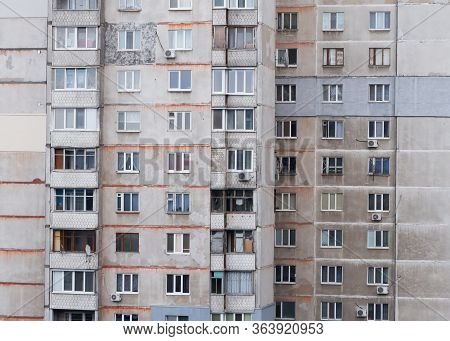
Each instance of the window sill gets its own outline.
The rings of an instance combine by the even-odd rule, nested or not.
[[[337,176],[342,176],[345,174],[341,173],[322,173],[321,175],[326,177]]]
[[[296,212],[296,210],[281,209],[276,209],[275,212]]]
[[[99,90],[95,88],[96,89],[79,89],[74,88],[70,89],[53,89],[54,92],[99,92]]]
[[[323,249],[341,249],[344,247],[340,246],[322,246],[321,244],[320,248]]]
[[[294,285],[298,283],[294,282],[274,282],[274,284],[279,285]]]
[[[139,171],[116,171],[117,174],[138,174],[141,172]]]
[[[98,133],[99,131],[100,130],[82,129],[76,129],[72,128],[64,129],[57,129],[55,128],[50,131],[55,132],[64,132],[69,133],[73,132],[90,133]]]
[[[72,173],[70,174],[76,173],[74,174],[81,173],[95,173],[99,171],[95,169],[88,169],[84,170],[76,169],[53,169],[52,172],[61,173]]]
[[[167,171],[167,174],[190,174],[190,171]]]
[[[277,28],[277,32],[293,33],[294,33],[298,32],[298,28],[296,29],[291,28],[293,29],[282,28],[280,29],[281,28]]]
[[[380,174],[370,173],[368,174],[367,175],[367,176],[374,177],[385,177],[385,178],[390,176],[390,174]]]
[[[116,292],[116,294],[125,295],[137,295],[140,293],[138,292]]]
[[[296,104],[296,101],[277,101],[274,103],[279,104]]]
[[[368,137],[368,140],[390,140],[390,137]]]
[[[332,68],[330,69],[338,68],[342,68],[346,65],[322,65],[323,68]]]
[[[279,68],[297,68],[298,66],[297,64],[293,65],[281,65],[277,64],[276,67]]]
[[[169,8],[169,11],[192,11],[192,7],[188,8]]]
[[[166,214],[171,215],[189,215],[192,213],[190,212],[172,212],[166,211]]]
[[[116,130],[117,133],[141,133],[141,130]]]
[[[389,28],[374,29],[370,29],[369,27],[369,32],[388,32],[392,30]]]
[[[180,52],[189,52],[194,50],[192,48],[188,49],[178,48],[169,48],[169,50],[178,52],[182,53]]]
[[[288,177],[292,177],[297,176],[297,173],[290,174],[286,174],[280,173],[279,176]]]
[[[166,296],[190,296],[190,293],[166,293]]]
[[[372,250],[389,250],[389,247],[367,247],[367,249]]]
[[[140,252],[138,251],[115,251],[116,254],[140,254]]]
[[[321,210],[321,212],[327,212],[336,213],[340,213],[344,211],[342,210]]]
[[[53,291],[52,294],[61,295],[92,295],[92,296],[96,294],[95,292],[80,292],[66,291],[68,292],[62,291]]]
[[[319,283],[322,285],[338,286],[342,286],[343,283],[338,283],[324,282]]]
[[[118,11],[121,12],[141,12],[142,10],[142,8],[119,8]]]
[[[367,283],[367,286],[370,287],[382,286],[386,286],[386,287],[390,285],[387,283]]]
[[[368,66],[371,68],[387,68],[391,66],[390,64],[386,65],[373,65],[369,64]]]
[[[127,215],[135,215],[140,214],[140,211],[126,212],[120,211],[116,211],[115,210],[116,214]]]
[[[384,213],[389,214],[389,211],[372,210],[371,210],[370,210],[367,212],[371,214],[375,213],[380,214]]]
[[[343,104],[343,101],[322,101],[322,104]]]
[[[192,89],[168,89],[168,92],[177,93],[177,92],[186,93],[192,92]]]
[[[390,101],[370,101],[369,99],[368,103],[371,104],[375,104],[386,103],[390,103]]]
[[[190,252],[188,253],[173,252],[171,253],[166,251],[166,253],[165,251],[166,255],[177,256],[190,256],[191,254]]]
[[[296,248],[296,245],[275,245],[275,248],[283,248],[292,249]]]
[[[95,211],[77,211],[71,210],[73,211],[65,210],[56,210],[56,209],[51,212],[52,213],[68,213],[85,214],[96,214],[99,212]]]
[[[116,91],[120,94],[127,93],[139,93],[142,91],[139,89],[135,90],[118,90]]]
[[[97,47],[93,48],[54,48],[53,51],[57,51],[59,52],[64,51],[62,52],[67,51],[73,52],[76,51],[97,51],[101,50]]]
[[[275,321],[295,321],[295,318],[287,318],[281,317],[277,317],[276,316]]]
[[[326,30],[322,29],[322,32],[325,33],[340,33],[344,32],[344,29],[330,29]]]
[[[297,137],[276,137],[277,140],[296,140],[299,138]]]
[[[142,49],[118,49],[117,52],[142,52]]]

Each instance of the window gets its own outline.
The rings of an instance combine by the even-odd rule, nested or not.
[[[369,87],[369,101],[372,102],[389,102],[390,96],[390,92],[389,94],[390,89],[390,85],[386,84],[370,84]]]
[[[322,121],[322,138],[327,139],[343,139],[343,121]]]
[[[168,294],[185,295],[190,293],[189,284],[189,275],[176,275],[171,274],[167,275],[167,289],[166,293]]]
[[[139,172],[139,153],[137,152],[120,152],[117,154],[118,156],[117,172],[126,172],[130,173],[135,172]]]
[[[292,247],[296,246],[296,230],[294,229],[275,229],[275,247]]]
[[[388,267],[368,267],[368,274],[367,281],[368,285],[386,285],[388,284],[389,276],[389,271]]]
[[[135,253],[139,252],[139,234],[137,233],[116,233],[116,252],[135,252]]]
[[[321,198],[321,210],[324,211],[342,211],[343,209],[343,194],[341,193],[322,193]]]
[[[169,91],[191,91],[191,71],[189,70],[183,70],[179,71],[169,71]]]
[[[286,265],[276,265],[275,268],[275,283],[280,284],[287,284],[291,283],[291,284],[296,282],[296,266]]]
[[[172,153],[168,153],[168,172],[171,173],[189,173],[190,171],[190,165],[191,153],[179,152],[170,152]]]
[[[97,130],[97,109],[92,109],[79,108],[75,109],[55,109],[54,113],[55,115],[54,122],[54,126],[55,130]]]
[[[343,234],[342,230],[332,229],[326,229],[321,231],[321,247],[328,248],[342,248],[342,238]]]
[[[342,48],[324,48],[323,51],[323,66],[344,66],[344,49]]]
[[[165,318],[166,321],[189,321],[189,316],[179,315],[166,315]]]
[[[390,12],[370,12],[370,27],[369,25],[370,30],[389,30],[390,28]]]
[[[96,249],[96,232],[92,230],[53,230],[53,245],[52,252],[85,252],[87,246],[89,245],[90,250],[95,253]]]
[[[116,292],[119,293],[138,293],[138,274],[122,274],[118,273],[116,279]]]
[[[324,12],[323,15],[322,31],[343,31],[344,29],[344,13],[342,12]]]
[[[387,157],[373,157],[369,159],[368,175],[377,175],[379,176],[384,175],[389,175],[390,171],[390,159]]]
[[[253,27],[233,27],[227,29],[228,37],[228,43],[227,45],[229,49],[255,49],[255,39],[256,29]]]
[[[227,253],[253,253],[253,231],[233,230],[231,231],[227,231],[226,234],[227,249]]]
[[[295,176],[297,173],[296,161],[297,161],[296,157],[277,157],[276,160],[277,170],[277,174],[281,176]]]
[[[254,9],[255,7],[255,0],[229,0],[229,8],[232,9]]]
[[[298,20],[297,18],[298,14],[296,13],[278,13],[277,28],[279,30],[297,30],[298,28]]]
[[[374,138],[381,139],[385,138],[385,139],[389,138],[390,134],[389,133],[389,121],[369,121],[368,136],[370,138]]]
[[[253,150],[228,150],[228,164],[227,171],[253,171]]]
[[[321,320],[342,320],[342,303],[340,302],[321,302]]]
[[[322,174],[325,175],[342,175],[343,173],[343,158],[341,157],[323,157],[322,160]]]
[[[94,272],[82,271],[53,271],[53,281],[52,292],[89,293],[94,293]]]
[[[342,99],[343,85],[339,84],[340,85],[323,85],[323,102],[332,103],[338,103],[342,102]]]
[[[297,121],[295,120],[288,121],[282,120],[278,120],[280,121],[276,121],[276,137],[279,138],[290,139],[288,138],[296,139],[298,135],[297,134]]]
[[[227,2],[229,0],[213,0],[213,8],[226,8]]]
[[[211,234],[211,253],[216,254],[221,254],[225,253],[224,242],[224,232],[222,231],[212,231]]]
[[[56,27],[55,30],[55,49],[97,49],[97,27]]]
[[[254,131],[254,109],[213,109],[213,130],[240,131]]]
[[[225,273],[225,280],[226,278],[225,288],[226,294],[237,295],[254,295],[254,287],[253,278],[254,272],[239,271],[237,272],[231,271]]]
[[[141,8],[141,0],[119,0],[119,10],[140,10]]]
[[[140,112],[118,112],[118,131],[121,132],[139,132],[140,130],[140,125],[141,117]]]
[[[389,246],[389,231],[383,230],[368,230],[367,239],[367,247],[370,248],[388,248]]]
[[[118,92],[136,92],[140,91],[140,71],[138,70],[123,70],[117,72],[118,84]]]
[[[211,211],[223,213],[224,212],[253,212],[253,190],[234,190],[218,191],[216,190],[211,192]]]
[[[57,321],[94,321],[95,319],[95,313],[90,311],[69,311],[53,310],[54,314],[54,320]]]
[[[94,209],[94,189],[55,189],[55,211],[72,211],[76,212],[93,211]]]
[[[172,10],[191,10],[192,8],[192,0],[170,0],[169,5],[169,9]]]
[[[126,51],[141,50],[141,31],[119,31],[118,33],[118,37],[119,41],[118,48],[121,51]]]
[[[169,112],[169,130],[171,131],[180,130],[178,131],[185,130],[191,130],[191,112]]]
[[[245,95],[254,95],[254,69],[213,69],[213,94]]]
[[[224,272],[214,271],[215,272],[211,272],[211,294],[215,294],[220,295],[224,293]]]
[[[57,170],[96,170],[96,149],[55,149],[54,156],[54,169]]]
[[[225,26],[213,26],[213,49],[226,49],[227,47],[227,27]]]
[[[369,66],[389,66],[390,64],[390,49],[388,48],[370,48],[369,51]]]
[[[275,318],[278,319],[285,319],[294,320],[295,318],[295,302],[276,302],[276,313]]]
[[[190,29],[186,30],[169,30],[169,49],[174,50],[192,50],[192,31],[193,30]]]
[[[321,284],[342,284],[343,280],[343,267],[341,266],[322,266],[321,269]]]
[[[297,49],[277,49],[276,51],[277,55],[277,59],[276,66],[279,67],[296,67],[297,65]]]
[[[167,213],[171,214],[178,213],[190,213],[190,197],[189,193],[168,193],[167,196]]]
[[[276,88],[276,101],[281,103],[285,102],[290,103],[295,103],[296,101],[296,85],[277,85]]]
[[[296,193],[276,193],[275,198],[275,210],[278,211],[296,211]]]
[[[96,68],[56,68],[55,71],[55,90],[97,90],[97,72]]]
[[[368,313],[367,320],[378,321],[385,321],[389,320],[389,311],[388,304],[381,304],[369,303],[368,306]]]
[[[139,212],[139,193],[117,193],[117,212]]]
[[[369,201],[368,208],[369,212],[374,212],[378,211],[379,212],[383,211],[388,212],[389,210],[389,194],[369,194]]]
[[[215,313],[217,314],[211,314],[211,321],[252,321],[252,314],[250,313],[223,313],[219,314]]]
[[[61,10],[94,10],[98,9],[97,0],[57,0],[56,3],[56,9]]]
[[[167,235],[167,247],[166,252],[170,254],[188,254],[190,251],[190,234],[182,234],[178,233],[176,234],[170,233],[168,234]]]
[[[115,314],[115,321],[139,321],[138,314]]]

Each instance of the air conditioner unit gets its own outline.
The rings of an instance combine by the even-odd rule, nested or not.
[[[356,317],[358,318],[362,318],[367,317],[367,313],[366,309],[358,307],[356,310]]]
[[[168,59],[174,59],[176,57],[176,53],[175,50],[166,50],[165,53],[165,57]]]
[[[242,172],[238,174],[238,177],[239,181],[244,182],[248,182],[250,179],[250,174],[245,172]]]
[[[371,217],[371,220],[374,221],[381,221],[382,219],[382,217],[380,213],[373,213]]]
[[[389,293],[389,289],[388,286],[378,286],[377,289],[377,294],[380,295],[387,295]]]
[[[368,140],[367,144],[368,148],[378,148],[378,140]]]
[[[114,302],[121,302],[122,298],[120,294],[116,293],[115,294],[111,294],[111,301]]]

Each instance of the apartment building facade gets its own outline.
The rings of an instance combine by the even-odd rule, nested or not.
[[[285,319],[338,320],[439,320],[449,318],[449,291],[442,285],[444,278],[448,278],[448,258],[444,249],[448,242],[448,218],[439,198],[448,190],[435,164],[443,164],[448,156],[444,141],[423,136],[442,136],[449,114],[438,95],[446,88],[448,73],[446,62],[434,64],[446,54],[447,33],[436,34],[432,27],[443,27],[448,6],[427,1],[410,2],[406,1],[278,1],[277,5],[277,83],[276,87],[277,181],[275,265],[279,274],[275,281],[275,300],[280,308],[275,317]],[[432,273],[441,273],[439,280]]]

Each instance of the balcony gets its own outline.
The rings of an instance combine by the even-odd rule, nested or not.
[[[215,66],[226,66],[227,64],[227,59],[226,61],[227,54],[226,50],[212,50],[212,65]]]
[[[227,24],[227,9],[213,9],[213,13],[212,20],[214,26],[226,26]]]
[[[56,188],[98,188],[98,173],[94,172],[58,171],[53,171],[51,174],[50,186]]]
[[[228,20],[227,25],[232,26],[257,26],[258,24],[258,11],[255,9],[243,10],[245,9],[230,9],[229,11],[228,9],[227,22]]]
[[[226,173],[224,172],[213,172],[210,174],[211,180],[211,189],[225,189],[226,185]]]
[[[255,66],[257,66],[257,50],[251,50],[244,49],[240,50],[227,50],[227,62],[228,60],[227,66],[232,67]]]
[[[50,298],[50,309],[75,310],[98,310],[98,298],[96,294],[71,294],[51,293]]]
[[[71,50],[63,51],[58,50],[52,52],[52,66],[67,66],[74,67],[90,65],[100,65],[101,62],[100,57],[100,50]]]
[[[97,254],[87,255],[83,252],[83,253],[57,252],[53,252],[55,253],[50,253],[50,268],[55,269],[60,269],[83,270],[96,270],[98,267],[98,258]]]
[[[211,216],[211,230],[223,230],[225,227],[225,215],[222,213],[212,213]]]
[[[98,227],[98,213],[76,212],[51,212],[51,228],[60,228],[83,229],[94,229]]]
[[[53,15],[52,22],[53,26],[100,26],[100,10],[73,10],[69,11],[63,10],[54,10]]]
[[[256,268],[256,264],[255,260],[256,260],[255,254],[251,253],[229,253],[231,254],[226,254],[225,259],[225,270],[232,271],[254,271]]]
[[[222,254],[211,254],[211,271],[224,271],[225,268],[224,263],[224,255]]]
[[[210,308],[212,313],[223,313],[224,311],[225,296],[223,295],[211,295],[210,298]]]
[[[91,91],[52,91],[52,106],[60,108],[95,108],[99,107],[100,103],[100,92],[95,90]]]
[[[226,105],[227,107],[232,108],[237,108],[256,107],[257,103],[256,94],[253,95],[231,95],[227,96]]]
[[[255,309],[255,295],[226,295],[225,298],[225,308],[227,312],[233,313],[253,312]]]
[[[252,230],[256,229],[256,214],[254,213],[229,213],[227,214],[226,215],[226,229]]]
[[[51,147],[63,147],[86,148],[94,148],[99,146],[99,131],[51,131]]]

